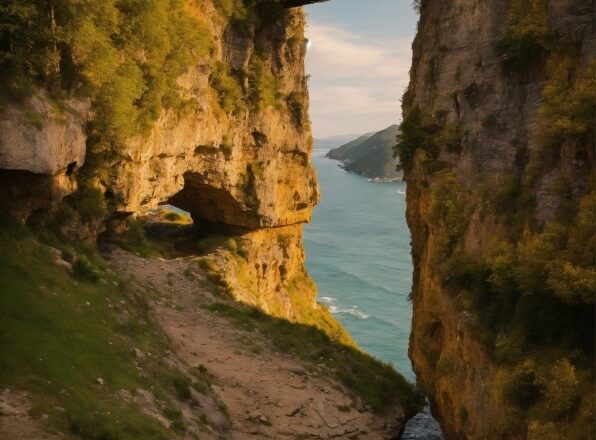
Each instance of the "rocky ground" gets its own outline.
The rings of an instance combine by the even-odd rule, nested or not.
[[[378,439],[391,438],[398,434],[401,414],[392,413],[382,417],[364,408],[338,383],[329,379],[323,367],[315,371],[287,355],[275,352],[265,335],[246,332],[233,326],[230,321],[202,307],[215,301],[221,302],[222,298],[212,293],[206,286],[204,275],[193,258],[163,259],[144,259],[120,250],[114,250],[111,255],[112,262],[122,274],[131,275],[139,283],[166,294],[151,302],[152,313],[168,335],[181,358],[190,365],[204,365],[213,377],[213,389],[226,407],[231,425],[229,438],[240,439],[268,438],[277,439],[355,438]]]

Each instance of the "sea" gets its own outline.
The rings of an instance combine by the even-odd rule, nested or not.
[[[410,251],[410,234],[405,217],[405,204],[406,182],[375,183],[364,177],[344,171],[339,162],[324,157],[328,150],[315,148],[313,156],[321,191],[321,201],[314,211],[311,223],[306,225],[304,236],[308,271],[318,286],[320,302],[328,306],[334,315],[351,334],[360,347],[378,359],[391,364],[410,381],[416,381],[407,353],[411,326],[412,305],[408,298],[412,285],[412,265]],[[428,440],[439,440],[443,438],[438,424],[427,408],[408,423],[401,440],[423,439]]]

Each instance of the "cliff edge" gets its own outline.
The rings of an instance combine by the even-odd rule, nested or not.
[[[412,296],[414,307],[410,352],[416,374],[431,397],[432,406],[448,439],[549,439],[593,437],[594,305],[594,108],[596,85],[594,81],[596,45],[593,5],[576,0],[446,1],[417,1],[421,14],[413,50],[413,62],[409,87],[403,99],[404,120],[396,149],[407,180],[407,218],[412,234],[412,252],[415,269]]]

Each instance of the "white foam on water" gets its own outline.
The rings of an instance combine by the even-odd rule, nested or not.
[[[329,310],[334,314],[348,314],[362,320],[369,318],[369,315],[366,314],[360,311],[353,307],[351,308],[343,308],[343,309],[339,307],[334,305],[330,305]]]

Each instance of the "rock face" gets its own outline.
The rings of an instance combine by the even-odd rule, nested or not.
[[[556,375],[551,368],[556,358],[561,365],[571,359],[573,374],[580,375],[581,364],[559,345],[570,329],[559,329],[547,340],[550,325],[540,318],[540,301],[554,301],[557,317],[576,314],[568,324],[576,329],[589,304],[558,299],[552,283],[534,290],[542,297],[527,295],[517,280],[511,294],[499,292],[498,263],[509,257],[495,251],[495,242],[508,243],[504,248],[521,251],[520,265],[532,260],[523,251],[527,237],[537,238],[550,224],[565,224],[563,211],[574,212],[588,199],[594,171],[593,125],[574,137],[563,134],[553,141],[554,113],[564,120],[565,97],[549,108],[558,85],[557,69],[566,69],[562,97],[584,90],[593,97],[594,83],[588,80],[596,51],[593,5],[577,0],[525,2],[521,1],[430,0],[421,2],[421,16],[413,49],[413,63],[409,88],[404,98],[404,125],[410,126],[404,149],[411,145],[409,161],[405,161],[407,188],[407,219],[413,235],[414,284],[413,295],[414,309],[410,353],[415,372],[430,394],[432,405],[448,439],[488,439],[589,438],[593,435],[586,414],[592,414],[591,409],[571,411],[565,416],[548,414],[551,385],[544,385]],[[515,382],[509,379],[526,365],[536,394],[518,400],[502,390]],[[511,350],[512,329],[536,319],[535,341]],[[574,388],[576,403],[581,409],[594,395]],[[533,49],[521,56],[521,34]],[[538,348],[552,350],[552,359],[537,354]],[[553,35],[553,47],[536,35]],[[519,310],[533,298],[541,298],[524,312]],[[570,120],[580,121],[582,117],[571,112]],[[538,278],[548,277],[545,270]]]
[[[84,224],[69,229],[88,239],[131,214],[140,214],[167,202],[188,211],[205,235],[215,232],[240,235],[253,243],[259,255],[245,275],[257,297],[250,301],[268,309],[265,299],[275,296],[290,278],[303,277],[304,298],[314,305],[315,287],[304,270],[300,224],[310,219],[312,209],[319,199],[317,180],[310,159],[312,139],[308,117],[308,94],[304,68],[305,44],[303,11],[299,8],[287,9],[277,18],[257,18],[258,25],[250,31],[234,22],[210,1],[202,1],[188,11],[207,25],[214,42],[209,55],[196,58],[195,64],[177,80],[182,96],[194,105],[189,113],[165,109],[147,133],[127,139],[103,171],[94,164],[99,155],[89,158],[84,175],[76,171],[85,163],[86,123],[93,118],[88,105],[71,102],[51,102],[42,92],[22,105],[3,107],[0,158],[0,179],[8,184],[1,199],[9,212],[25,221],[45,215],[56,218],[61,211],[60,200],[77,190],[77,184],[95,189],[78,196],[78,202],[88,194],[97,194],[97,199],[86,204],[105,205],[105,209],[77,213],[60,227],[72,222]],[[229,91],[216,83],[215,74],[217,69],[227,72],[226,81],[236,83],[237,94],[231,97],[234,111],[220,104]],[[267,101],[256,98],[260,87],[275,96]],[[289,304],[277,314],[290,317],[295,315]],[[251,74],[257,65],[261,75],[253,81]],[[283,250],[278,245],[283,234],[286,245]],[[252,84],[268,78],[270,84]],[[292,2],[291,6],[299,6],[304,2]]]
[[[285,96],[293,96],[301,107],[299,116],[291,111],[285,99],[273,106],[256,109],[247,104],[247,110],[238,116],[227,114],[221,109],[209,80],[213,59],[206,59],[179,81],[190,97],[199,104],[194,113],[181,118],[166,112],[156,123],[149,136],[132,140],[126,149],[126,158],[113,166],[114,179],[105,183],[120,202],[115,206],[116,211],[135,212],[149,209],[168,201],[192,213],[195,219],[251,228],[282,226],[309,221],[311,208],[318,202],[318,189],[315,175],[309,157],[313,142],[307,120],[308,100],[304,71],[303,16],[301,10],[292,10],[282,21],[274,23],[254,37],[240,35],[213,17],[212,32],[216,39],[216,59],[237,70],[247,70],[255,51],[255,44],[259,44],[259,52],[280,82],[280,92]]]
[[[0,114],[0,179],[3,183],[4,190],[0,198],[4,206],[17,217],[26,218],[34,209],[49,209],[54,204],[77,189],[76,172],[85,161],[86,145],[86,137],[84,132],[89,105],[83,101],[72,100],[58,104],[54,103],[45,94],[41,93],[28,99],[20,105],[5,105]]]
[[[60,108],[43,95],[38,95],[29,99],[21,106],[8,105],[4,108],[0,121],[0,169],[19,170],[26,171],[37,174],[54,175],[61,172],[71,174],[85,162],[85,138],[84,127],[85,121],[82,116],[88,112],[89,106],[83,102],[73,101],[63,103],[64,108]]]

